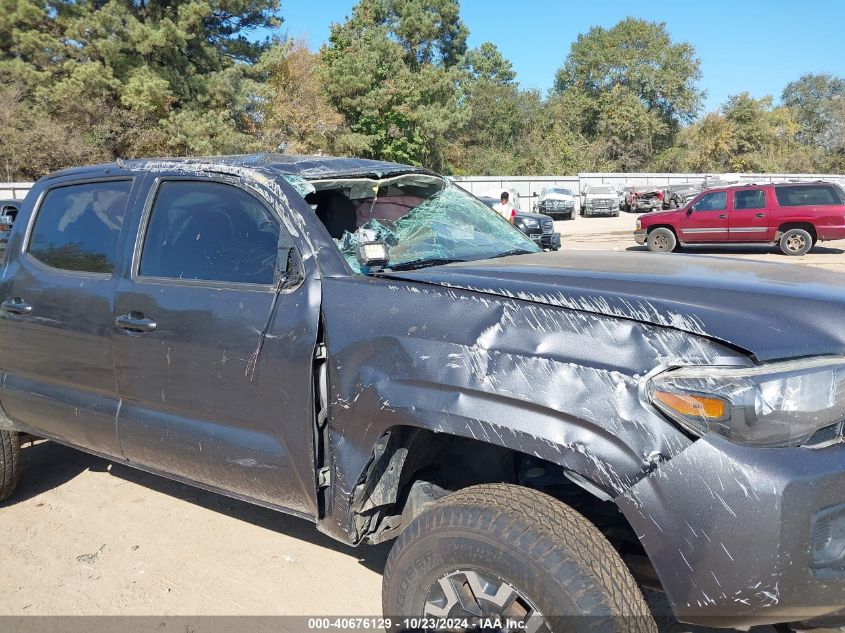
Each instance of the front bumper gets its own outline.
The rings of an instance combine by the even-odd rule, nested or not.
[[[741,628],[757,624],[805,623],[809,626],[845,625],[845,534],[840,525],[830,530],[824,518],[845,510],[845,444],[819,449],[798,448],[766,449],[743,447],[713,435],[699,440],[633,486],[616,501],[640,539],[655,568],[678,620],[708,626]],[[831,551],[840,552],[838,542],[824,539],[842,538],[842,560],[826,561],[819,567],[820,542],[834,543]]]
[[[555,251],[560,249],[561,245],[561,234],[556,232],[554,233],[529,234],[529,237],[542,248]]]
[[[634,238],[637,244],[642,245],[646,244],[647,238],[647,229],[639,229],[634,231]]]
[[[607,215],[612,215],[617,213],[618,209],[613,206],[603,206],[599,207],[589,206],[584,206],[584,216]]]
[[[541,205],[537,208],[539,213],[547,215],[556,219],[560,218],[573,219],[574,215],[574,205],[566,207],[559,206],[553,207],[548,207]]]

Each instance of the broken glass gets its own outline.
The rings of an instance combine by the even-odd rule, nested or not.
[[[376,239],[388,244],[390,255],[388,268],[399,267],[414,262],[470,261],[499,256],[506,253],[533,253],[541,250],[535,243],[491,209],[457,186],[448,184],[396,219],[373,216],[378,198],[370,198],[362,205],[365,211],[369,206],[370,214],[354,233],[345,232],[337,243],[344,257],[355,272],[362,272],[360,263],[356,260],[356,250],[359,243]]]
[[[296,190],[298,194],[304,198],[307,195],[315,192],[315,187],[309,182],[300,176],[289,174],[282,177]]]

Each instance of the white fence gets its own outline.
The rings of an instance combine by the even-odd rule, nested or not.
[[[545,188],[554,186],[570,189],[576,197],[586,185],[606,184],[621,189],[627,186],[650,186],[661,187],[673,184],[717,182],[762,182],[826,180],[845,184],[845,175],[837,174],[769,174],[665,173],[581,173],[576,176],[469,176],[453,177],[452,180],[475,195],[489,195],[496,198],[504,189],[516,191],[519,196],[518,206],[526,211],[531,209],[538,194]],[[0,183],[0,198],[22,199],[31,187],[33,183],[18,182],[14,183]]]
[[[0,183],[0,199],[23,199],[32,186],[33,183],[29,182],[15,182],[13,183]]]
[[[517,206],[524,210],[531,210],[537,197],[544,188],[555,186],[570,189],[576,197],[576,206],[581,207],[578,197],[585,186],[603,184],[613,186],[619,190],[628,186],[648,186],[663,187],[674,184],[695,183],[709,183],[718,184],[741,182],[751,183],[825,180],[845,184],[845,175],[837,174],[803,174],[701,173],[580,173],[576,176],[467,176],[453,177],[452,180],[475,195],[488,195],[496,198],[503,190],[516,191],[519,197]]]

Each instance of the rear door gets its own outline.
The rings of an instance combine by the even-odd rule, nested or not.
[[[770,206],[765,188],[759,187],[734,189],[730,195],[731,207],[729,214],[729,239],[733,242],[766,242],[774,240],[774,228],[770,227]]]
[[[56,180],[33,192],[17,218],[0,295],[0,370],[2,374],[0,400],[6,413],[36,433],[108,455],[120,456],[115,434],[115,417],[119,406],[114,376],[113,333],[113,298],[117,282],[119,244],[125,237],[122,229],[127,208],[137,191],[136,179],[129,175],[87,180]]]
[[[311,516],[315,514],[312,365],[319,311],[319,286],[292,274],[284,278],[276,263],[278,250],[295,246],[279,217],[254,190],[231,178],[173,176],[152,178],[131,263],[118,287],[113,316],[116,326],[115,361],[118,390],[123,399],[118,422],[119,440],[127,458],[138,465],[240,496]]]
[[[693,204],[684,211],[679,212],[680,217],[679,226],[681,241],[687,243],[720,242],[729,241],[728,196],[726,191],[714,191],[705,193],[698,198]]]

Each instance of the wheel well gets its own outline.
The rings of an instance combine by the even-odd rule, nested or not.
[[[442,497],[473,485],[489,483],[511,483],[542,491],[574,508],[599,528],[617,550],[641,582],[648,586],[659,588],[657,577],[634,531],[613,500],[581,475],[564,469],[558,465],[528,454],[472,439],[408,427],[394,427],[384,434],[376,444],[371,460],[353,491],[351,508],[350,527],[354,540],[378,543],[396,537],[408,523]]]
[[[652,225],[647,228],[647,234],[650,234],[654,230],[660,228],[664,228],[670,230],[677,239],[677,234],[674,228],[670,225],[662,224]]]
[[[779,236],[789,230],[794,229],[805,229],[811,236],[814,243],[817,241],[817,235],[815,227],[812,223],[806,222],[790,222],[781,224],[778,228],[778,236]]]

